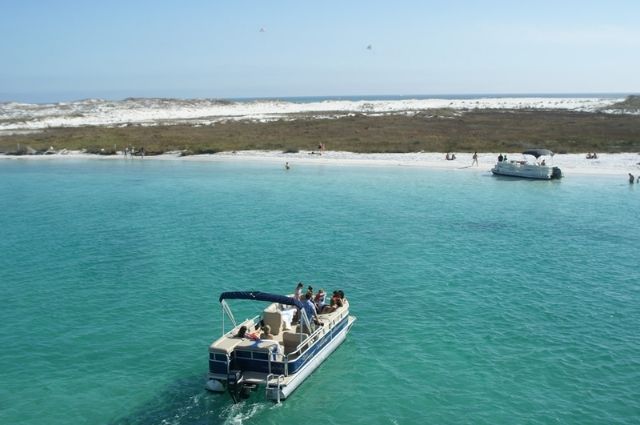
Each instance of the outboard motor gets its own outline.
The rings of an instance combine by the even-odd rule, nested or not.
[[[227,388],[234,402],[237,403],[243,399],[248,399],[253,391],[257,390],[257,385],[250,383],[245,383],[243,378],[242,371],[238,370],[231,370],[228,375],[227,384]]]
[[[562,177],[562,173],[559,167],[553,167],[552,169],[552,173],[551,178],[554,179],[558,179]]]
[[[235,404],[239,402],[242,390],[242,380],[243,378],[241,370],[230,370],[228,374],[227,381],[227,388]]]

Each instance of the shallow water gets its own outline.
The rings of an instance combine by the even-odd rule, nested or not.
[[[569,176],[557,183],[501,179],[476,171],[437,171],[400,167],[295,166],[287,173],[277,164],[75,160],[29,161],[0,161],[0,292],[3,296],[0,311],[0,424],[98,424],[283,424],[305,417],[304,423],[332,424],[513,423],[639,423],[640,417],[640,274],[638,270],[640,186],[627,184],[623,178]],[[203,388],[207,367],[207,345],[220,334],[221,315],[217,297],[221,291],[249,289],[286,293],[300,280],[326,290],[345,289],[358,320],[344,344],[280,407],[257,399],[233,406],[227,395],[208,394]],[[234,302],[237,318],[257,312],[250,303]]]

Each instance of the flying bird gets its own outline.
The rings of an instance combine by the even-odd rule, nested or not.
[[[367,45],[366,49],[368,50],[372,50],[372,45],[370,44],[368,45]]]
[[[265,30],[262,26],[259,31],[259,32],[264,33],[265,31]]]

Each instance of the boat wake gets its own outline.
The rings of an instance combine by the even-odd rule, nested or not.
[[[243,403],[231,404],[221,410],[219,417],[223,422],[222,423],[226,425],[240,425],[244,423],[261,412],[267,409],[272,405],[265,402],[256,403],[254,402],[241,402]]]

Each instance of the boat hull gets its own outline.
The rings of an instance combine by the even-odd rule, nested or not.
[[[278,388],[277,379],[267,383],[266,390],[266,398],[270,400],[277,401],[286,399],[289,395],[303,383],[305,379],[315,371],[330,354],[337,349],[346,338],[348,332],[357,318],[349,316],[345,327],[335,336],[294,374],[289,376]]]

